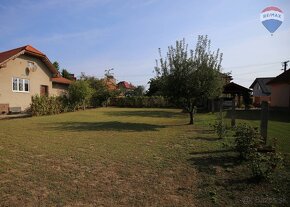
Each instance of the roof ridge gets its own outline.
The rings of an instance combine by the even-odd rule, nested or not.
[[[5,53],[11,52],[17,50],[24,50],[40,54],[44,55],[44,53],[43,53],[32,46],[28,44],[29,45],[26,45],[19,47],[13,49],[0,52],[0,54]]]
[[[16,50],[22,49],[22,50],[26,48],[28,45],[24,45],[26,46],[23,46],[16,48],[4,51],[0,52],[0,54],[13,51]]]

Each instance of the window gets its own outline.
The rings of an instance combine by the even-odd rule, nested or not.
[[[12,88],[13,92],[29,92],[29,80],[25,79],[17,78],[13,78],[12,81]]]

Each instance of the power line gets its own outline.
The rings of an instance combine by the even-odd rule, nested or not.
[[[242,68],[257,67],[271,65],[273,65],[281,62],[270,62],[272,63],[257,64],[248,65],[238,66],[225,67],[224,69],[231,69]]]

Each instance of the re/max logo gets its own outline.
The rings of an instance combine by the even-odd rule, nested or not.
[[[280,18],[281,20],[282,16],[281,18],[281,14],[273,13],[266,13],[268,14],[263,14],[263,18],[270,18],[268,17],[272,18],[275,17],[276,18]]]

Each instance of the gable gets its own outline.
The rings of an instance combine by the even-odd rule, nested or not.
[[[256,78],[254,82],[251,84],[250,88],[259,90],[260,91],[265,94],[269,94],[267,95],[271,94],[271,87],[270,87],[266,84],[273,79],[272,77],[269,77],[265,78]],[[259,86],[259,88],[256,87]]]
[[[52,74],[52,75],[56,77],[60,76],[59,72],[56,69],[47,57],[47,56],[38,50],[29,45],[25,46],[0,53],[0,69],[3,68],[5,68],[8,62],[22,55],[26,55],[31,56],[37,58],[43,62]]]

